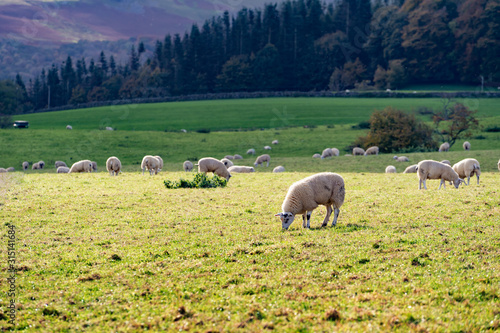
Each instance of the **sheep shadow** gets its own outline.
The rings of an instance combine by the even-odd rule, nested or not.
[[[321,225],[315,226],[310,228],[311,231],[318,231],[322,230],[329,229],[335,230],[339,232],[353,232],[361,230],[371,229],[372,227],[368,226],[368,225],[349,223],[344,225],[344,224],[339,223],[334,227],[331,226],[330,222],[327,227],[322,227]]]

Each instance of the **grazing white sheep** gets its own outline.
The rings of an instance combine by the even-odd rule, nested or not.
[[[237,154],[235,154],[234,157],[235,161],[237,159],[243,159],[243,157],[241,155]]]
[[[33,170],[38,170],[43,168],[39,165],[39,164],[38,162],[34,163],[33,162],[32,169]]]
[[[370,147],[366,150],[364,154],[365,156],[368,155],[378,155],[379,151],[379,147],[375,146],[371,146],[373,147]]]
[[[467,183],[465,184],[469,185],[470,183],[470,177],[475,174],[477,178],[477,184],[479,184],[479,179],[481,174],[479,161],[478,163],[477,159],[467,158],[453,165],[452,169],[457,173],[460,178],[464,179],[464,183],[465,181],[465,177],[467,177]]]
[[[106,127],[105,129],[109,131],[113,131],[114,129],[111,127]]]
[[[156,155],[157,156],[153,156],[159,161],[159,167],[158,172],[160,172],[163,168],[164,164],[163,160],[160,156]]]
[[[57,168],[56,173],[69,173],[70,169],[69,167],[65,166],[61,166]]]
[[[327,212],[321,227],[326,227],[333,209],[334,217],[332,226],[336,225],[341,206],[343,205],[345,197],[345,188],[344,179],[339,174],[326,172],[310,176],[292,184],[289,189],[282,206],[282,212],[275,215],[281,219],[283,229],[288,229],[297,214],[303,214],[303,228],[310,228],[310,220],[312,211],[320,205],[326,206]]]
[[[29,162],[25,161],[22,163],[22,166],[23,170],[27,170],[29,167]]]
[[[7,170],[4,168],[0,168],[0,173],[7,173]]]
[[[255,155],[256,152],[255,149],[251,148],[253,149],[248,149],[246,153],[247,154]]]
[[[191,172],[193,169],[193,163],[191,161],[187,160],[183,163],[183,168],[185,172]]]
[[[179,130],[183,133],[187,133],[187,131],[188,130],[184,129]]]
[[[339,149],[335,148],[331,148],[332,152],[333,152],[333,156],[339,156],[340,152],[339,153]]]
[[[500,172],[500,159],[498,162],[498,169]]]
[[[471,147],[471,144],[467,141],[466,140],[463,144],[463,146],[464,150],[469,151]]]
[[[150,175],[153,175],[153,171],[155,175],[158,174],[158,170],[160,165],[160,161],[155,157],[151,155],[147,155],[145,156],[144,156],[142,161],[141,164],[142,173],[144,176],[144,171],[147,170],[149,171]]]
[[[111,176],[117,176],[121,170],[121,162],[117,157],[113,156],[111,157],[109,157],[106,162],[106,168],[108,172],[109,172]]]
[[[364,155],[365,151],[365,150],[359,147],[354,147],[352,153],[352,155],[356,156],[359,155]]]
[[[327,148],[323,150],[321,155],[321,159],[323,159],[334,156],[333,151],[331,148]]]
[[[245,166],[232,166],[228,168],[228,171],[231,173],[248,173],[255,172],[255,170],[253,167]]]
[[[264,150],[270,150],[273,149],[269,146],[264,146]]]
[[[58,167],[64,166],[62,167],[67,167],[67,164],[65,162],[61,161],[57,161],[56,160],[55,165],[56,170]]]
[[[230,159],[224,158],[220,160],[226,167],[227,168],[228,168],[234,165],[232,161]]]
[[[317,153],[313,155],[312,158],[319,158],[323,157],[319,154]]]
[[[417,171],[417,164],[415,164],[410,166],[409,166],[405,169],[403,173],[416,173]]]
[[[7,172],[14,172],[15,170],[15,168],[13,167],[9,167],[5,170],[7,170]]]
[[[234,156],[232,155],[227,155],[223,158],[230,160],[234,160]]]
[[[97,172],[97,163],[95,161],[91,161],[92,167],[92,172]]]
[[[66,128],[66,129],[71,130],[73,129],[71,125],[67,125]]]
[[[437,161],[429,160],[424,160],[419,162],[417,168],[417,172],[419,179],[419,189],[421,189],[422,182],[426,190],[426,179],[441,179],[440,183],[439,190],[443,184],[445,189],[445,181],[451,181],[457,189],[462,182],[457,173],[450,167],[450,166]]]
[[[444,143],[440,145],[439,150],[439,152],[445,152],[449,151],[450,146],[448,142],[444,142]]]
[[[198,167],[198,172],[202,172],[206,174],[208,172],[212,172],[217,175],[221,177],[226,179],[228,181],[231,176],[230,172],[229,172],[224,164],[220,161],[214,158],[208,157],[207,158],[203,158],[199,160],[198,164],[196,164]]]
[[[69,171],[69,173],[75,173],[88,172],[92,172],[92,162],[89,160],[80,160],[82,161],[75,162],[71,167]]]
[[[280,142],[278,140],[274,140],[273,139],[272,144],[277,144]]]
[[[405,156],[395,156],[392,158],[398,162],[409,162],[409,158]]]
[[[270,161],[270,156],[268,154],[264,154],[259,156],[258,156],[254,163],[255,168],[256,167],[260,165],[263,165],[264,161],[265,162],[268,164],[266,165],[268,168]]]
[[[396,173],[396,168],[394,166],[390,165],[386,167],[385,172],[386,173]]]
[[[440,163],[446,164],[450,166],[451,166],[451,162],[448,160],[444,160],[440,161]]]
[[[41,160],[41,161],[38,162],[39,165],[41,169],[43,169],[45,165],[45,162]]]
[[[280,173],[285,171],[285,168],[282,166],[278,166],[273,169],[273,173]]]

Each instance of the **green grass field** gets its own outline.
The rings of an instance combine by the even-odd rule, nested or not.
[[[385,98],[264,98],[260,99],[200,101],[114,106],[33,114],[19,116],[24,120],[30,121],[30,129],[64,130],[69,123],[76,130],[98,130],[107,127],[112,127],[120,131],[179,131],[183,129],[194,131],[203,128],[217,131],[230,129],[277,128],[292,126],[331,125],[354,124],[368,120],[374,110],[380,110],[390,106],[408,111],[416,110],[420,106],[431,108],[442,108],[443,100],[436,98],[407,98],[403,99]],[[471,98],[456,100],[477,111],[478,118],[495,118],[495,123],[500,124],[500,115],[498,111],[499,98],[486,99]]]
[[[312,213],[311,230],[303,230],[299,216],[286,233],[281,230],[281,223],[273,215],[279,211],[289,185],[310,173],[260,173],[235,175],[226,188],[206,190],[166,190],[162,180],[184,178],[186,173],[165,173],[152,177],[129,172],[113,178],[104,173],[84,174],[3,174],[0,201],[4,244],[9,226],[15,225],[18,266],[16,285],[18,296],[17,329],[44,332],[85,330],[89,332],[150,330],[211,332],[226,331],[256,332],[261,331],[313,332],[326,331],[358,332],[373,331],[461,331],[474,332],[496,330],[500,327],[500,263],[499,259],[500,173],[482,173],[480,185],[438,190],[438,181],[428,181],[428,190],[418,190],[416,174],[378,174],[342,173],[346,183],[346,198],[336,227],[318,228],[326,211],[321,206]],[[7,320],[0,320],[2,330],[10,329]],[[4,296],[0,302],[4,310],[9,300]],[[1,287],[4,292],[8,284],[2,278]]]
[[[0,130],[0,167],[20,169],[22,161],[46,161],[45,170],[0,174],[0,215],[5,252],[3,270],[7,277],[7,240],[9,227],[16,229],[17,280],[17,330],[48,332],[63,331],[116,332],[157,331],[232,332],[416,331],[476,332],[500,330],[500,263],[499,259],[500,173],[496,167],[500,154],[500,132],[485,132],[487,126],[500,126],[499,99],[485,99],[464,101],[477,106],[482,127],[470,139],[472,150],[465,153],[460,140],[449,152],[405,153],[411,162],[395,163],[392,153],[375,156],[344,156],[346,147],[365,132],[351,127],[368,119],[373,110],[390,105],[410,111],[419,106],[440,106],[440,99],[315,99],[295,98],[152,104],[34,114],[21,117],[31,122],[28,130]],[[319,228],[325,213],[323,206],[314,211],[310,230],[303,230],[299,216],[286,233],[276,217],[290,184],[311,174],[324,171],[339,172],[346,181],[346,198],[336,227]],[[244,154],[250,148],[271,154],[271,166],[257,168],[253,174],[234,174],[226,188],[166,190],[163,181],[194,177],[182,171],[182,161],[236,154],[244,155],[237,165],[252,165],[255,158]],[[473,178],[470,186],[438,190],[439,181],[427,181],[429,190],[418,190],[417,174],[401,174],[406,167],[425,159],[458,161],[470,157],[480,160],[482,173],[479,186]],[[99,172],[88,174],[55,174],[54,162],[61,159],[69,165],[83,158],[98,162]],[[161,155],[166,163],[159,176],[140,175],[140,164],[144,154]],[[7,320],[8,281],[0,279],[0,331],[12,330]],[[115,155],[122,161],[124,173],[114,178],[104,171],[107,157]],[[340,148],[341,156],[323,160],[311,158],[328,146]],[[395,165],[399,174],[383,174],[386,165]],[[270,173],[276,165],[284,165],[286,173]],[[211,133],[196,133],[201,128],[211,128]],[[115,131],[99,130],[106,126],[116,127]],[[74,130],[65,130],[67,124],[73,125]],[[263,146],[272,145],[270,153]]]

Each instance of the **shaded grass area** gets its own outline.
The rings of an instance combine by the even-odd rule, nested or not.
[[[436,98],[264,98],[258,99],[224,100],[146,104],[139,104],[82,109],[23,115],[18,117],[30,121],[30,129],[65,129],[69,123],[74,129],[95,130],[112,127],[120,131],[179,131],[183,129],[193,131],[202,129],[219,130],[274,128],[293,126],[330,125],[353,124],[368,120],[374,110],[381,110],[388,106],[408,111],[415,110],[419,107],[438,108],[443,106],[443,100]],[[477,111],[480,118],[498,116],[499,98],[469,98],[456,100]]]
[[[366,134],[365,130],[353,130],[350,125],[339,125],[332,128],[325,126],[310,128],[273,129],[261,131],[233,132],[214,132],[206,134],[193,132],[179,133],[121,131],[47,130],[31,130],[27,131],[9,130],[0,131],[0,167],[6,168],[12,166],[19,170],[23,161],[29,161],[30,165],[41,160],[45,161],[50,172],[55,172],[54,161],[61,160],[70,165],[76,161],[87,159],[96,161],[103,172],[106,159],[111,156],[119,157],[126,170],[138,170],[143,156],[147,154],[162,156],[167,165],[166,170],[180,171],[182,163],[186,160],[195,161],[209,156],[221,159],[226,155],[240,154],[246,159],[237,163],[244,165],[253,165],[254,158],[245,154],[249,148],[255,148],[257,155],[269,152],[274,166],[284,163],[285,167],[293,165],[288,171],[314,171],[319,162],[311,158],[314,153],[321,153],[324,148],[339,147],[342,156],[348,152],[344,149],[352,143],[357,137]],[[481,139],[470,138],[472,149],[469,153],[463,150],[461,141],[454,145],[448,154],[429,153],[417,155],[407,154],[414,164],[421,159],[428,158],[441,160],[448,159],[453,162],[469,157],[477,158],[486,172],[494,170],[494,166],[500,157],[497,152],[500,148],[500,132],[480,132]],[[388,154],[383,157],[369,157],[373,164],[367,163],[368,159],[347,159],[343,156],[331,160],[338,162],[342,170],[351,171],[378,172],[391,163],[392,154]],[[262,148],[266,145],[271,145],[273,150],[267,152]],[[277,146],[270,143],[275,139],[280,140]]]
[[[391,330],[468,331],[495,330],[500,326],[500,263],[499,259],[500,173],[483,173],[480,185],[437,191],[438,181],[429,181],[429,191],[418,191],[415,175],[342,173],[346,183],[346,199],[336,228],[319,228],[325,209],[313,211],[311,231],[302,229],[300,221],[295,221],[288,232],[282,232],[279,220],[275,216],[290,184],[310,173],[265,174],[261,173],[235,175],[226,188],[190,190],[186,189],[166,190],[162,180],[177,180],[185,173],[163,173],[154,177],[128,173],[113,178],[105,174],[2,174],[4,195],[0,198],[2,227],[16,224],[18,241],[18,289],[19,295],[18,328],[39,331],[83,330],[92,331],[184,330],[195,331],[344,331]],[[8,328],[6,320],[0,320],[0,327]],[[6,298],[0,303],[5,310]]]

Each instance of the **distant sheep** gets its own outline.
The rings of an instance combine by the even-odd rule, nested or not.
[[[275,215],[281,219],[283,229],[288,229],[297,214],[303,214],[303,228],[310,228],[310,220],[312,211],[320,205],[326,206],[327,212],[321,227],[326,227],[333,210],[334,216],[332,226],[335,226],[340,212],[340,207],[343,205],[345,197],[345,188],[344,179],[339,174],[326,172],[310,176],[292,184],[289,189],[282,206],[282,212]]]
[[[37,163],[33,163],[32,168],[32,170],[38,170],[42,169],[42,168],[39,163],[40,162],[35,162]]]
[[[113,131],[114,129],[111,127],[105,127],[105,129],[109,131]]]
[[[5,170],[7,170],[7,172],[14,172],[15,170],[15,168],[13,167],[9,167]]]
[[[73,129],[71,125],[67,125],[66,128],[68,130],[72,130]]]
[[[282,166],[278,166],[273,169],[273,173],[280,173],[285,171],[285,168]]]
[[[191,172],[193,169],[193,163],[191,161],[187,160],[183,163],[183,168],[185,172]]]
[[[436,161],[430,160],[424,160],[418,163],[417,172],[419,179],[419,189],[421,189],[422,182],[426,190],[426,179],[441,179],[439,189],[440,189],[443,185],[445,189],[445,181],[451,181],[457,189],[462,182],[457,173],[448,165]]]
[[[409,158],[405,156],[395,156],[392,158],[398,162],[409,162]]]
[[[405,169],[403,173],[416,173],[417,171],[417,164],[415,164],[410,166],[409,166]]]
[[[243,157],[241,155],[237,154],[235,154],[234,157],[235,161],[237,159],[243,159]]]
[[[116,176],[120,173],[121,169],[121,162],[117,157],[113,156],[111,157],[109,157],[106,162],[106,168],[108,172],[109,172],[111,176]]]
[[[253,149],[248,149],[246,153],[247,154],[255,155],[256,152],[255,149],[251,148]]]
[[[279,143],[279,141],[278,140],[274,140],[273,139],[272,144],[276,144],[275,145]]]
[[[227,168],[228,168],[234,165],[232,161],[230,159],[224,158],[220,160],[226,167]]]
[[[477,184],[479,184],[479,179],[481,174],[479,162],[475,159],[469,158],[467,158],[453,165],[452,169],[457,173],[459,177],[465,180],[465,177],[467,177],[467,183],[465,184],[469,185],[470,183],[470,177],[475,174],[477,178]]]
[[[228,171],[231,173],[250,173],[255,172],[255,169],[253,167],[245,166],[232,166],[228,168]]]
[[[144,156],[142,161],[141,164],[142,173],[144,176],[144,171],[147,170],[149,171],[150,175],[157,174],[160,166],[160,161],[155,157],[151,155],[147,155],[145,156]]]
[[[317,153],[313,155],[312,158],[319,158],[323,157],[319,154]]]
[[[61,166],[57,168],[56,173],[69,173],[70,169],[69,167]]]
[[[264,162],[268,163],[266,165],[268,168],[270,161],[270,156],[267,154],[263,154],[263,155],[258,156],[254,163],[255,168],[256,167],[263,164]]]
[[[365,156],[368,155],[378,155],[379,151],[379,147],[375,146],[371,146],[373,147],[370,147],[366,150],[364,154]]]
[[[159,167],[158,172],[159,172],[163,169],[164,165],[163,159],[160,156],[156,155],[157,156],[153,156],[158,159],[159,163]]]
[[[0,173],[7,173],[7,170],[4,168],[0,168]]]
[[[61,161],[57,161],[56,160],[55,165],[56,170],[58,167],[64,166],[62,167],[67,167],[67,164],[65,162]]]
[[[386,167],[385,172],[386,173],[396,173],[396,168],[394,166],[390,165]]]
[[[207,158],[203,158],[196,164],[198,167],[198,172],[204,172],[202,173],[212,172],[217,175],[229,181],[231,175],[224,164],[220,161],[214,158],[208,157]]]
[[[184,129],[179,130],[183,133],[187,133],[187,131],[188,130]]]
[[[25,161],[22,163],[22,166],[23,170],[28,170],[29,166],[29,162]]]
[[[273,149],[269,146],[264,146],[264,150],[270,150]]]
[[[91,161],[92,167],[92,172],[97,172],[97,163],[95,161]]]
[[[234,156],[232,155],[227,155],[223,158],[230,160],[234,160]]]
[[[333,152],[333,156],[339,156],[340,152],[339,149],[335,148],[331,148],[332,152]]]
[[[444,142],[444,143],[440,145],[439,150],[439,152],[445,152],[449,151],[450,146],[448,142]]]
[[[443,160],[439,162],[445,164],[446,164],[450,166],[451,166],[451,164],[449,160]]]
[[[471,147],[471,144],[467,141],[466,140],[463,144],[463,146],[464,150],[469,151]]]
[[[500,159],[498,162],[498,169],[500,172]]]
[[[43,169],[45,165],[45,162],[43,161],[39,161],[38,163],[41,169]]]
[[[82,161],[75,162],[71,167],[69,171],[69,173],[75,173],[88,172],[92,172],[92,162],[89,160],[80,160]]]
[[[359,147],[355,147],[354,149],[353,147],[352,155],[356,156],[360,155],[364,155],[365,151],[365,150]]]
[[[323,159],[334,156],[333,154],[333,150],[331,148],[327,148],[323,150],[321,155],[321,159]]]

